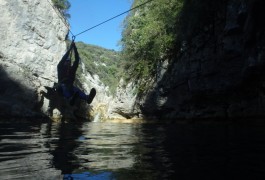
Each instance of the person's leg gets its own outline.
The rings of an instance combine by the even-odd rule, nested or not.
[[[96,92],[95,88],[92,88],[89,95],[88,94],[87,100],[86,100],[88,104],[92,103],[93,100],[96,94]]]
[[[87,96],[86,94],[77,87],[74,86],[73,88],[74,94],[78,94],[78,97],[83,100],[86,100]]]
[[[74,86],[73,87],[73,94],[71,98],[70,99],[70,104],[72,107],[75,103],[76,98],[78,97],[83,100],[86,100],[87,95],[78,88]]]
[[[74,93],[76,96],[77,94],[80,99],[84,100],[89,104],[92,102],[96,94],[96,91],[93,87],[91,90],[89,95],[86,95],[83,91],[82,92],[79,88],[75,87],[73,88],[74,92]]]
[[[73,93],[69,88],[69,86],[68,88],[65,84],[61,84],[62,93],[65,98],[70,99],[68,98],[72,97]]]

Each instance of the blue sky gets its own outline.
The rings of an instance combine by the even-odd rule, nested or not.
[[[132,0],[69,0],[71,7],[68,13],[72,16],[69,20],[73,34],[77,34],[104,21],[128,10],[131,8]],[[76,37],[76,41],[83,41],[84,43],[91,44],[103,47],[109,49],[120,50],[120,47],[118,46],[118,42],[121,38],[122,27],[122,23],[127,14],[125,14],[115,19],[95,28],[87,32]]]

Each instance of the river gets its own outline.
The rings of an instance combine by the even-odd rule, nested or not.
[[[72,179],[77,180],[81,179],[98,180],[152,180],[175,179],[181,180],[202,179],[264,179],[265,175],[265,123],[247,123],[205,122],[197,123],[193,122],[168,124],[150,123],[77,122],[45,123],[6,123],[0,123],[0,180],[11,179]]]

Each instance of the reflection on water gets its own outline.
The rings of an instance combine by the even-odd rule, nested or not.
[[[8,124],[0,124],[0,180],[9,179],[60,179],[61,175],[61,172],[53,168],[51,163],[53,156],[49,152],[49,148],[46,148],[45,145],[50,139],[46,138],[42,128],[46,125],[41,126],[25,124],[18,124],[14,125]]]
[[[76,122],[64,122],[60,123],[52,123],[34,124],[22,123],[18,124],[0,123],[0,179],[86,179],[93,180],[105,179],[130,180],[139,179],[143,180],[170,179],[202,179],[206,178],[217,179],[238,179],[242,178],[253,179],[263,179],[265,172],[265,124],[250,123],[246,124],[226,123],[182,123],[171,125],[137,123],[139,124]]]

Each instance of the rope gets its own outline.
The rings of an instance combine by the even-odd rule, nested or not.
[[[146,4],[154,0],[151,0],[147,1],[126,11],[113,17],[102,22],[83,31],[75,35],[72,33],[68,25],[67,23],[66,25],[67,20],[63,17],[62,16],[61,14],[58,14],[58,12],[49,0],[47,0],[52,7],[56,13],[61,19],[71,34],[72,36],[72,41],[74,41],[77,35],[78,36],[82,34],[99,26],[112,20],[129,12],[135,9],[140,8],[140,7],[145,5]]]
[[[55,12],[59,17],[67,28],[70,33],[71,33],[73,39],[73,37],[75,37],[73,33],[71,31],[68,24],[66,23],[67,21],[62,15],[58,13],[58,9],[54,7],[54,5],[49,1],[51,0],[47,0],[50,5],[54,10]]]
[[[152,1],[154,0],[150,0],[148,1],[147,1],[126,11],[113,17],[102,22],[98,24],[83,31],[73,36],[74,37],[78,36],[84,33],[97,27],[105,23],[114,19],[127,13],[135,9],[139,8],[144,5],[151,2]]]

